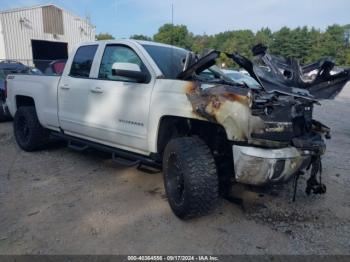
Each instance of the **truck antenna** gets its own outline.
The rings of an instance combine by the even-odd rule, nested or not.
[[[173,4],[172,2],[171,9],[171,21],[173,27],[174,25],[174,11]]]
[[[174,8],[173,3],[172,1],[171,8],[171,34],[170,43],[171,45],[175,44],[173,43],[174,37],[173,38],[174,34]]]

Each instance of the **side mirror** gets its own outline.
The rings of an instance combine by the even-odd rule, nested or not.
[[[141,71],[140,67],[136,64],[130,63],[121,63],[117,62],[119,63],[114,63],[112,66],[112,74],[113,76],[117,76],[129,78],[136,81],[140,83],[145,82],[147,78],[147,75]]]

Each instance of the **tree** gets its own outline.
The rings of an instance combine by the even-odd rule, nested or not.
[[[325,50],[325,54],[334,58],[338,64],[345,64],[346,60],[346,53],[347,45],[346,32],[344,27],[337,25],[331,25],[333,26],[329,26],[324,34],[326,42],[325,40],[324,44]]]
[[[193,37],[192,41],[192,45],[191,50],[196,53],[198,54],[202,54],[206,53],[211,49],[213,49],[213,42],[215,39],[215,37],[214,36],[210,36],[203,34],[205,35],[197,35]]]
[[[273,34],[271,30],[270,29],[266,27],[267,28],[263,28],[258,31],[257,32],[255,36],[255,44],[260,44],[260,43],[265,45],[269,47],[271,46],[273,38]]]
[[[189,49],[201,55],[208,52],[209,50],[214,49],[230,53],[237,52],[249,58],[252,58],[251,48],[256,44],[261,43],[268,46],[271,53],[287,57],[292,57],[297,59],[303,64],[307,64],[328,56],[334,59],[339,66],[350,65],[350,25],[331,25],[324,31],[315,28],[299,27],[292,29],[284,27],[277,31],[273,32],[268,28],[263,28],[254,33],[250,30],[234,30],[222,32],[214,35],[194,35],[189,31],[185,25],[181,25],[163,24],[153,38],[154,41],[173,45]],[[232,60],[221,54],[218,60],[218,64],[224,63],[228,67],[237,67]],[[144,40],[152,40],[150,37],[142,35],[134,35],[130,38]]]
[[[291,30],[287,27],[283,27],[278,31],[273,33],[273,38],[270,50],[274,53],[281,56],[290,57],[292,52],[291,51],[291,40],[293,36],[292,35]]]
[[[322,57],[322,53],[321,48],[322,44],[321,42],[322,38],[322,34],[320,30],[313,27],[309,32],[310,46],[310,52],[308,56],[306,57],[305,62],[306,63],[310,63],[319,59]]]
[[[252,55],[251,49],[254,44],[254,40],[255,34],[250,30],[237,30],[233,31],[227,31],[223,33],[220,33],[214,36],[216,38],[213,42],[213,48],[229,53],[237,52],[244,56],[250,58]],[[228,58],[223,54],[219,59],[219,64],[225,63],[226,67],[233,67],[237,66],[233,61],[233,60]]]
[[[157,33],[153,36],[154,41],[177,46],[189,49],[192,47],[193,37],[192,33],[190,33],[185,25],[180,25],[164,24],[164,25],[160,27]]]
[[[136,34],[131,36],[130,35],[130,39],[140,40],[151,41],[152,41],[152,38],[148,36],[140,34]]]
[[[113,36],[108,33],[98,33],[100,34],[96,35],[96,40],[108,40],[115,39]]]

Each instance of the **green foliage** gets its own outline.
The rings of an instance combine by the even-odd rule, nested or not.
[[[160,27],[157,33],[153,36],[154,41],[162,43],[169,44],[189,49],[192,47],[193,40],[193,36],[192,33],[190,33],[185,25],[180,25],[164,24],[164,25]]]
[[[339,25],[331,25],[323,32],[314,28],[300,27],[293,29],[286,27],[282,27],[279,31],[273,32],[268,28],[263,28],[255,33],[249,30],[243,30],[227,31],[211,36],[206,35],[200,36],[196,35],[193,39],[192,50],[201,54],[204,50],[216,49],[227,52],[237,52],[249,58],[252,56],[251,49],[255,44],[262,43],[268,46],[271,53],[287,57],[293,57],[298,59],[303,65],[325,57],[330,57],[334,59],[338,65],[350,65],[350,25],[341,26]],[[225,56],[220,56],[219,63],[225,63],[227,67],[236,66]]]
[[[107,33],[100,33],[96,35],[96,40],[106,40],[115,39],[113,36]]]
[[[340,66],[350,65],[350,24],[342,26],[338,25],[331,25],[324,31],[315,28],[299,27],[292,29],[284,27],[277,31],[273,32],[268,28],[263,28],[255,33],[250,30],[235,30],[222,32],[214,35],[194,35],[189,31],[185,25],[180,25],[164,24],[152,38],[144,35],[135,35],[130,37],[134,39],[151,40],[163,43],[170,44],[191,50],[199,54],[203,54],[213,49],[231,53],[237,52],[249,58],[252,57],[251,49],[255,44],[262,43],[268,46],[271,53],[287,57],[293,57],[298,59],[303,65],[325,57],[332,57]],[[228,67],[234,67],[232,60],[223,55],[219,59],[218,64],[224,63]]]
[[[273,35],[272,31],[268,28],[261,28],[255,35],[255,39],[254,44],[258,44],[261,43],[268,46],[271,46],[273,37]]]
[[[215,40],[213,36],[209,36],[205,35],[201,36],[202,35],[197,35],[192,38],[192,43],[191,50],[195,52],[195,53],[202,54],[207,52],[211,49],[213,48],[213,41]]]
[[[136,34],[131,36],[130,35],[130,39],[141,40],[148,41],[152,41],[152,38],[148,36],[140,34]]]

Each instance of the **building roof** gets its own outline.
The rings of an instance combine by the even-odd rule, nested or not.
[[[0,14],[8,13],[17,12],[28,10],[36,9],[46,7],[52,6],[57,8],[71,15],[76,18],[86,22],[88,24],[93,27],[95,27],[91,22],[84,18],[82,18],[79,16],[71,12],[66,10],[55,4],[49,3],[47,4],[42,4],[30,6],[24,7],[14,8],[0,11]]]
[[[54,4],[39,4],[41,5],[36,5],[24,7],[14,8],[0,11],[0,13],[6,13],[17,12],[27,10],[35,9],[49,6],[53,6],[59,9],[63,10],[64,9]]]

